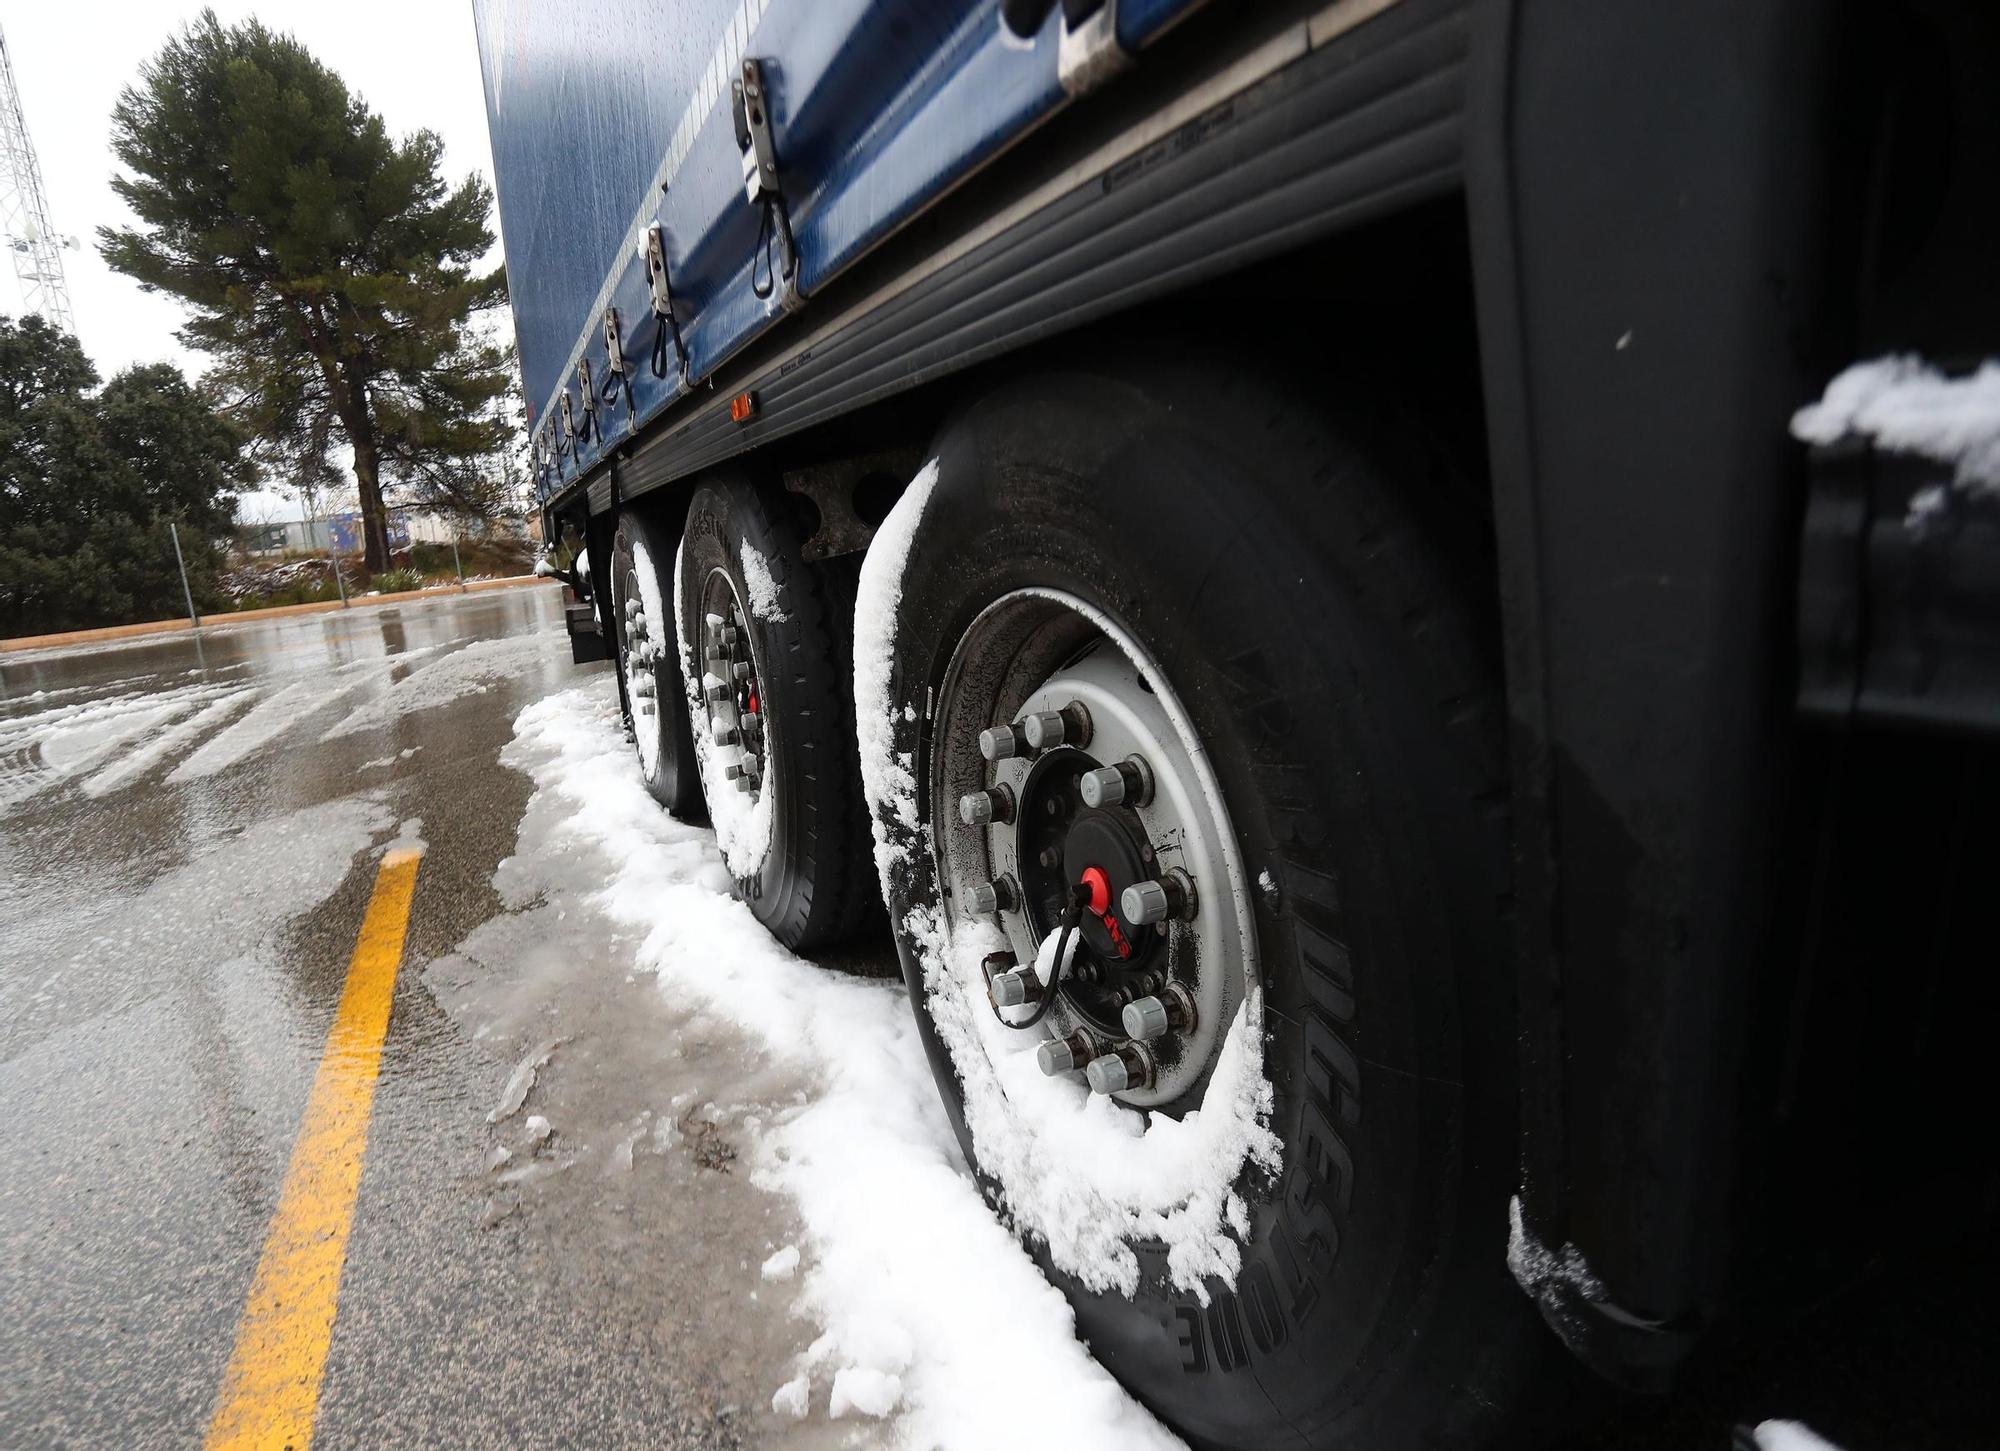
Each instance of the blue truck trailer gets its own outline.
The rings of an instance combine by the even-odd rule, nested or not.
[[[1478,1447],[1548,1434],[1549,1388],[1578,1364],[1638,1391],[1762,1332],[1770,1310],[1852,1284],[1869,1247],[1987,1224],[1994,1162],[1976,1028],[1993,1006],[1992,818],[2000,791],[2000,486],[1952,435],[1871,425],[1869,387],[1930,389],[1948,414],[2000,340],[1996,15],[1971,2],[1327,0],[474,0],[539,506],[568,583],[577,658],[611,658],[642,770],[665,810],[713,820],[740,897],[783,942],[808,952],[889,921],[947,1110],[982,1181],[1071,1300],[1093,1353],[1198,1447]],[[1224,1174],[1230,1252],[1170,1213],[1111,1252],[1024,1187],[1019,1122],[987,1058],[992,1033],[1028,1035],[1041,1071],[1154,1119],[1225,1115],[1224,1087],[1269,1086]]]

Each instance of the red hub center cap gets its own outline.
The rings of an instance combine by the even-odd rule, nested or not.
[[[1088,891],[1087,909],[1095,916],[1102,918],[1107,915],[1110,905],[1110,886],[1107,874],[1100,866],[1093,865],[1083,869],[1079,881]]]

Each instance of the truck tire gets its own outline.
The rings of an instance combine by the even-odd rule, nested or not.
[[[1364,405],[1331,424],[1332,389],[1299,398],[1246,372],[1175,374],[1165,366],[1019,380],[965,409],[940,436],[932,484],[922,474],[886,524],[862,580],[861,651],[908,545],[891,637],[875,670],[857,660],[857,696],[887,902],[928,1057],[958,1136],[988,1195],[1075,1307],[1078,1337],[1135,1395],[1198,1447],[1402,1449],[1493,1445],[1549,1340],[1504,1265],[1516,1161],[1514,1033],[1503,905],[1509,881],[1502,710],[1491,661],[1406,498],[1433,479],[1419,432],[1390,433]],[[1205,1230],[1193,1195],[1172,1213],[1124,1204],[1081,1163],[1054,1164],[1029,1097],[1052,1082],[1010,1065],[1007,1043],[1077,1030],[1125,1105],[1170,1118],[1244,1112],[1242,1055],[1260,1050],[1271,1097],[1243,1154],[1224,1158]],[[1079,865],[1108,873],[1108,894],[1085,882],[1079,929],[1090,948],[1039,1029],[1008,1035],[988,949],[1046,963]],[[1183,995],[1175,1025],[1133,1062],[1107,1050],[1126,1038],[1124,997],[1173,982]],[[1120,874],[1171,883],[1174,863],[1188,869],[1162,923],[1123,894]],[[1141,1227],[1115,1244],[1074,1211],[1080,1202]],[[1078,1085],[1059,1089],[1077,1124],[1103,1108]],[[1119,774],[1091,799],[1084,770]],[[1087,742],[1063,707],[1085,704]]]
[[[612,543],[609,610],[600,609],[600,627],[617,632],[617,658],[641,770],[650,793],[677,819],[700,820],[703,806],[681,667],[674,636],[674,605],[669,572],[675,549],[672,539],[641,513],[622,511]]]
[[[802,559],[803,532],[782,499],[773,499],[746,482],[701,485],[690,504],[676,580],[680,637],[696,734],[696,754],[721,849],[738,895],[781,944],[805,953],[851,937],[880,904],[867,850],[867,825],[853,740],[849,648],[852,608],[851,569],[812,566]]]

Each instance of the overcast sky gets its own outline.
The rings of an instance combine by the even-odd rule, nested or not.
[[[108,143],[111,107],[143,63],[204,7],[179,0],[0,0],[0,14],[57,232],[76,237],[80,249],[62,254],[80,341],[106,378],[131,363],[169,360],[198,375],[207,360],[182,348],[172,335],[185,317],[178,302],[140,287],[105,266],[94,245],[98,226],[128,223],[131,216],[109,185],[116,164]],[[212,6],[226,25],[253,14],[274,30],[290,32],[342,77],[398,134],[429,127],[444,141],[444,170],[451,181],[475,170],[491,181],[491,159],[470,0],[262,0],[258,4],[217,0]],[[263,495],[245,499],[244,516],[298,517],[297,503]],[[21,303],[11,269],[0,270],[0,313],[17,314]]]

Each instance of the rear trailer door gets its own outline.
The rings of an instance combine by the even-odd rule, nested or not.
[[[474,0],[500,212],[521,363],[544,499],[667,407],[889,233],[1059,107],[1093,78],[1077,69],[1089,18],[1068,31],[1063,4],[1051,4],[1030,37],[1015,35],[996,0],[601,0],[588,4],[525,0]],[[1130,0],[1100,22],[1130,54],[1199,0]],[[745,117],[734,102],[747,60],[758,66]],[[752,118],[749,153],[770,163],[751,181],[739,138]],[[670,292],[673,324],[659,314]]]

